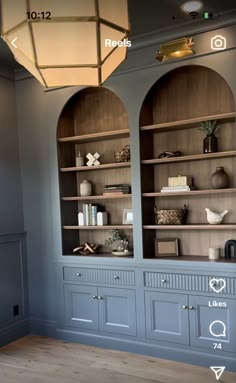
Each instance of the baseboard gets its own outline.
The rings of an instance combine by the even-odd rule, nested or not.
[[[236,357],[221,355],[213,355],[203,351],[197,351],[189,349],[173,348],[170,346],[161,346],[145,343],[139,341],[126,339],[114,338],[111,335],[107,336],[76,331],[72,331],[61,328],[56,328],[56,322],[52,321],[46,321],[35,319],[31,319],[30,323],[31,323],[30,329],[32,333],[39,335],[51,337],[63,341],[74,342],[97,347],[105,348],[128,352],[175,361],[209,368],[211,366],[225,366],[227,371],[236,372]]]
[[[28,320],[24,320],[19,322],[18,322],[5,327],[1,329],[0,330],[0,347],[4,346],[21,338],[29,334],[30,333],[29,326],[29,322]]]
[[[29,323],[30,333],[39,335],[44,336],[53,337],[51,338],[56,338],[56,322],[54,321],[45,320],[37,318],[32,318],[31,316]]]
[[[205,352],[194,351],[189,349],[173,348],[169,346],[160,346],[141,342],[102,336],[92,334],[75,332],[62,329],[56,329],[56,338],[64,341],[75,342],[98,347],[114,349],[116,350],[130,352],[139,354],[149,356],[195,365],[206,367],[215,366],[219,365],[220,366],[224,365],[228,371],[236,372],[236,358],[209,354]]]

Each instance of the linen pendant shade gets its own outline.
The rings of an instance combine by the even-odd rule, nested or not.
[[[104,82],[126,57],[127,49],[126,43],[121,46],[105,46],[106,39],[125,42],[129,31],[128,8],[127,0],[5,0],[1,0],[2,22],[2,36],[14,55],[15,59],[37,78],[41,84],[47,87],[77,85],[99,86]]]

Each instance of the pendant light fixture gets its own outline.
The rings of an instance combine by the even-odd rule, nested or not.
[[[176,40],[175,40],[161,45],[160,49],[161,50],[156,53],[156,59],[157,59],[162,62],[163,61],[167,61],[173,59],[183,58],[183,57],[191,55],[195,53],[193,49],[193,47],[194,43],[192,38],[181,38]]]
[[[46,87],[76,85],[99,86],[104,82],[126,57],[128,43],[127,38],[129,30],[128,9],[127,0],[5,0],[1,0],[2,24],[1,35],[10,48],[14,55],[16,60],[30,72]]]

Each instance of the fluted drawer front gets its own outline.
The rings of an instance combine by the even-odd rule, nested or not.
[[[99,269],[81,268],[77,268],[65,267],[63,271],[64,275],[64,281],[90,282],[107,284],[122,285],[131,286],[135,285],[135,274],[133,271],[121,270],[115,270]]]
[[[206,292],[216,294],[219,289],[221,293],[228,294],[236,295],[236,278],[232,277],[213,276],[203,275],[190,275],[184,274],[164,273],[148,272],[144,272],[144,286],[151,288],[157,288],[177,290],[184,290],[200,292]]]

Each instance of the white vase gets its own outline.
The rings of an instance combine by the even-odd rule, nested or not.
[[[92,195],[92,185],[89,181],[85,180],[83,180],[83,181],[80,185],[80,195],[83,196],[88,196]]]
[[[79,167],[84,166],[84,160],[83,155],[82,157],[79,151],[78,154],[76,157],[76,167]]]

